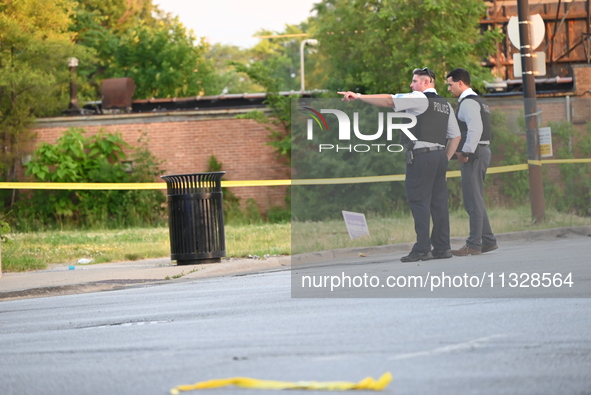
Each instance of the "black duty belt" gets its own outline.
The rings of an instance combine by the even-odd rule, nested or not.
[[[436,146],[432,146],[434,147],[426,147],[415,149],[413,151],[415,154],[428,152],[433,151],[439,151],[444,149],[444,147]]]

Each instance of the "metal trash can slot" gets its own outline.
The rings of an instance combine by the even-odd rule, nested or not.
[[[178,265],[218,262],[226,256],[221,179],[226,172],[216,172],[161,176],[167,182],[167,196],[169,219],[169,229],[171,249],[171,260],[176,260]]]

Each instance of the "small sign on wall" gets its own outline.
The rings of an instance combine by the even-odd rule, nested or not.
[[[346,211],[342,210],[342,214],[351,240],[365,236],[369,236],[369,231],[364,213],[358,213]]]
[[[553,155],[552,141],[551,128],[549,127],[539,128],[539,137],[540,155],[542,158],[547,157],[552,157]]]

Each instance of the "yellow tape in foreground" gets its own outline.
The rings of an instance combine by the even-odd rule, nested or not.
[[[357,383],[345,382],[319,382],[311,381],[289,382],[256,379],[244,377],[238,377],[222,379],[216,379],[197,383],[190,385],[181,385],[171,389],[170,394],[177,395],[182,391],[186,391],[217,388],[231,385],[244,388],[272,390],[282,390],[286,389],[295,390],[316,390],[335,391],[358,390],[367,390],[380,391],[386,388],[388,384],[392,381],[392,376],[388,371],[377,380],[368,377]]]
[[[60,190],[143,190],[166,189],[166,183],[53,183],[31,182],[4,182],[0,184],[0,189],[37,189]]]
[[[162,182],[156,183],[54,183],[32,182],[0,182],[0,189],[35,189],[58,190],[160,190],[167,188],[166,183]],[[404,174],[393,175],[361,177],[339,178],[307,179],[285,180],[256,180],[234,181],[222,181],[222,187],[247,187],[270,186],[309,185],[347,184],[362,183],[403,181],[406,179]],[[584,158],[582,159],[560,159],[537,161],[529,160],[527,164],[510,165],[506,166],[492,167],[488,169],[487,174],[493,174],[528,170],[529,165],[557,164],[570,163],[591,163],[591,158]],[[460,171],[447,171],[447,178],[461,177]]]

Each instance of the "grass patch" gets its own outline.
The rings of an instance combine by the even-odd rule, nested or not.
[[[13,243],[2,245],[2,269],[6,272],[17,272],[46,269],[49,264],[76,264],[80,258],[93,259],[93,264],[165,257],[170,256],[170,245],[168,227],[146,229],[71,231],[58,231],[10,234]],[[268,224],[266,225],[247,225],[235,226],[225,225],[227,257],[246,257],[250,255],[290,255],[290,224]]]
[[[63,231],[9,234],[13,242],[2,245],[2,270],[16,272],[45,269],[50,263],[75,264],[80,258],[92,258],[94,264],[153,258],[170,257],[170,249],[168,227],[160,228],[92,231]],[[287,255],[295,253],[367,246],[373,246],[411,242],[415,240],[413,218],[409,215],[387,218],[367,217],[371,237],[350,241],[344,221],[309,222],[289,224],[225,225],[227,257],[246,257],[250,255]],[[498,233],[572,226],[591,226],[591,217],[579,217],[575,215],[560,213],[550,209],[546,209],[546,219],[543,223],[532,224],[529,206],[515,209],[495,208],[488,210],[494,233]],[[451,212],[451,237],[466,237],[469,231],[468,216],[463,210]]]
[[[252,225],[226,226],[226,245],[228,256],[235,257],[246,257],[249,255],[257,255],[261,257],[265,255],[287,255],[291,254],[291,224],[262,224],[260,225]]]
[[[139,229],[88,231],[57,231],[11,234],[12,243],[3,246],[2,265],[4,271],[21,271],[45,269],[47,265],[55,263],[74,264],[80,259],[84,258],[93,259],[93,264],[139,259],[163,257],[170,253],[167,228],[156,228],[152,229]]]
[[[367,216],[367,220],[370,236],[353,240],[350,240],[344,221],[339,220],[320,222],[292,223],[292,254],[308,252],[357,247],[364,247],[413,242],[416,241],[412,216],[409,212],[406,216],[386,218]],[[528,230],[535,230],[573,226],[586,226],[591,225],[591,217],[581,217],[571,214],[560,213],[550,209],[546,211],[546,219],[543,223],[531,224],[531,212],[529,207],[522,207],[514,209],[500,208],[495,208],[488,210],[489,218],[494,234]],[[450,213],[450,232],[452,237],[467,237],[469,233],[468,214],[463,210],[458,210]]]

